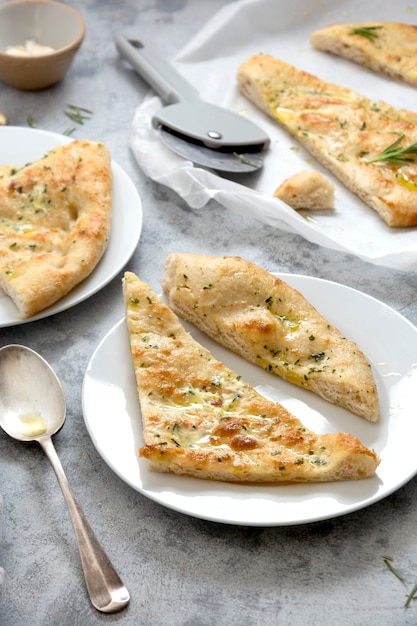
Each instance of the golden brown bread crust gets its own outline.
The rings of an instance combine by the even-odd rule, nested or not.
[[[334,208],[334,186],[321,172],[303,170],[284,180],[276,189],[272,196],[278,198],[296,210],[304,209],[315,210],[326,210]]]
[[[416,64],[417,52],[417,26],[413,25],[393,22],[377,22],[345,23],[337,23],[329,25],[312,33],[310,39],[312,45],[318,49],[325,51],[347,58],[372,70],[383,73],[417,86],[417,68]]]
[[[366,478],[374,474],[379,461],[374,451],[368,449],[354,436],[344,433],[318,435],[308,430],[281,405],[265,399],[234,372],[218,361],[186,332],[175,315],[155,294],[147,284],[141,281],[132,272],[125,272],[123,286],[127,323],[142,415],[144,443],[138,454],[150,462],[150,469],[207,479],[236,482],[317,482]]]
[[[27,318],[58,301],[92,272],[107,247],[111,227],[112,205],[112,176],[109,150],[102,144],[80,140],[55,148],[44,157],[20,168],[2,166],[0,173],[0,285],[16,304],[20,317]]]
[[[324,81],[271,56],[264,54],[250,57],[238,70],[237,79],[240,91],[257,106],[272,117],[304,146],[321,164],[329,169],[347,187],[378,213],[388,226],[403,227],[417,226],[417,164],[401,165],[386,162],[380,163],[367,163],[404,134],[401,147],[417,142],[417,114],[403,109],[397,109],[383,102],[374,102],[352,90]]]
[[[215,340],[250,361],[294,384],[310,390],[325,399],[373,422],[378,420],[378,394],[371,367],[361,349],[326,320],[296,289],[258,266],[239,257],[211,257],[192,254],[171,253],[166,260],[163,288],[173,312],[195,325]]]

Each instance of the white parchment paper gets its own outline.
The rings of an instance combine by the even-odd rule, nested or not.
[[[134,117],[131,147],[139,165],[148,177],[174,190],[194,209],[203,209],[210,199],[214,199],[226,208],[245,216],[249,216],[286,231],[298,233],[311,242],[331,248],[352,253],[367,261],[384,266],[417,272],[417,228],[395,229],[387,227],[374,211],[369,208],[320,165],[293,139],[271,119],[251,105],[237,90],[235,76],[239,65],[250,56],[261,52],[268,53],[326,80],[354,89],[372,99],[385,101],[402,108],[417,110],[417,89],[366,69],[347,60],[315,50],[310,46],[309,37],[312,31],[332,22],[389,21],[413,23],[417,20],[417,14],[405,0],[398,0],[394,3],[377,3],[373,0],[327,0],[244,0],[228,5],[213,17],[176,58],[174,64],[184,77],[197,88],[201,98],[245,115],[264,129],[271,138],[271,146],[266,156],[264,167],[257,173],[225,177],[199,167],[174,154],[162,144],[151,123],[152,116],[163,104],[153,93],[138,108]],[[334,183],[336,190],[335,211],[297,212],[272,196],[275,189],[286,178],[304,169],[321,171]]]

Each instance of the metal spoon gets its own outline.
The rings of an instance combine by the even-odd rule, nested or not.
[[[70,513],[77,540],[87,588],[93,606],[98,610],[105,613],[112,613],[123,609],[129,601],[129,594],[98,541],[86,519],[67,479],[51,438],[64,424],[66,413],[65,399],[59,380],[50,366],[39,354],[29,348],[19,345],[9,345],[0,349],[0,426],[11,437],[25,442],[38,441],[52,464]]]

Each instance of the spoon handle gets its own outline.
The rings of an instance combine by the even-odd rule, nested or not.
[[[51,437],[42,437],[38,441],[51,463],[56,475],[70,513],[77,540],[87,588],[93,606],[98,610],[105,613],[114,613],[124,608],[129,601],[129,594],[97,539],[76,499],[73,491],[64,471],[52,441]]]

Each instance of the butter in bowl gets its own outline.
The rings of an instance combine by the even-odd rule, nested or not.
[[[0,79],[16,88],[24,90],[37,90],[47,88],[62,79],[70,66],[77,51],[80,47],[85,35],[85,23],[80,14],[70,6],[54,0],[14,0],[0,5]]]

